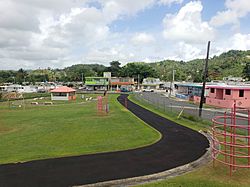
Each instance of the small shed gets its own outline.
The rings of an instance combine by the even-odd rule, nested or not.
[[[51,100],[75,100],[76,98],[76,90],[66,86],[61,86],[63,87],[59,87],[50,91],[51,93]]]

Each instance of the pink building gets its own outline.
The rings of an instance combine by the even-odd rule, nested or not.
[[[206,98],[206,104],[218,107],[225,108],[232,108],[234,101],[236,101],[236,105],[237,107],[246,108],[250,108],[250,87],[248,86],[244,86],[224,85],[208,85],[207,88],[209,88],[209,92],[207,97]]]

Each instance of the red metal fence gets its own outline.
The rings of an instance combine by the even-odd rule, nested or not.
[[[236,108],[236,104],[234,103],[232,108],[230,112],[225,112],[223,116],[218,116],[212,119],[213,124],[212,127],[213,138],[212,139],[212,155],[214,166],[215,164],[215,160],[229,167],[230,175],[231,177],[233,171],[237,168],[250,168],[250,110],[248,109]]]

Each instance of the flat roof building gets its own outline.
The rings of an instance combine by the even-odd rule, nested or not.
[[[109,84],[109,78],[105,77],[85,77],[85,86],[86,86],[88,90],[108,90]]]
[[[250,86],[236,85],[208,85],[207,87],[209,90],[208,96],[206,98],[206,104],[218,107],[225,108],[232,108],[234,101],[236,101],[236,105],[237,107],[246,108],[250,108]]]

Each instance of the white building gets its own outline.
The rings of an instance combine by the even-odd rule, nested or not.
[[[141,89],[144,91],[153,91],[161,88],[159,87],[164,84],[162,83],[164,82],[161,82],[159,78],[144,78],[142,83],[141,85]]]
[[[0,92],[7,92],[7,86],[0,86]]]
[[[7,86],[7,92],[14,92],[23,93],[24,91],[24,86],[16,84],[11,85]]]

